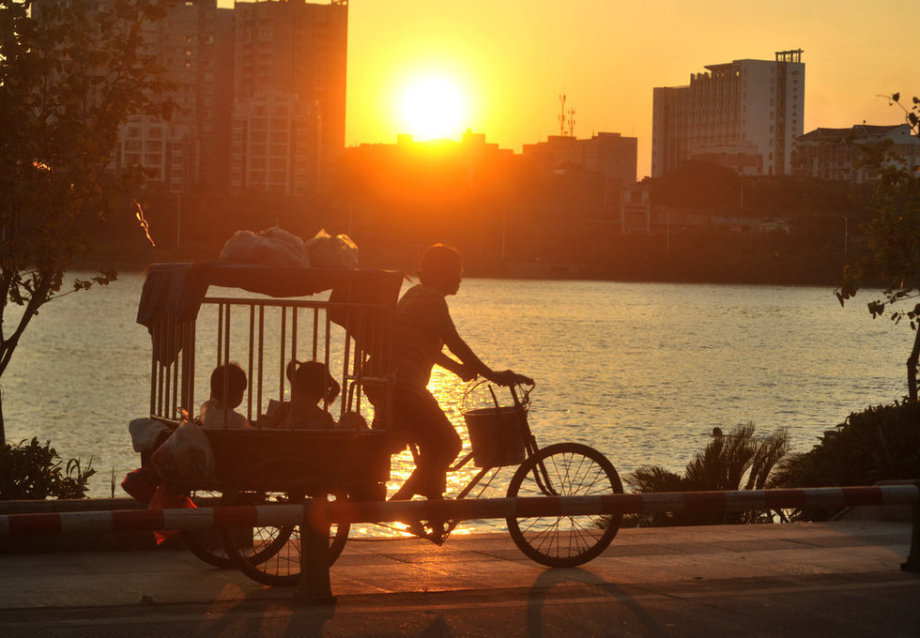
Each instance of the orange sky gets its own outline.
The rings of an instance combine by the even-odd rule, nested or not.
[[[878,0],[873,3],[850,0],[774,0],[764,3],[740,3],[735,0],[624,2],[616,0],[351,0],[350,12],[347,144],[394,140],[401,127],[395,107],[400,86],[418,72],[438,73],[452,77],[469,98],[469,127],[504,146],[519,150],[521,145],[557,132],[558,94],[564,91],[576,109],[576,136],[586,137],[597,131],[612,131],[639,137],[638,178],[649,173],[652,87],[687,84],[690,72],[702,71],[704,65],[742,58],[772,59],[775,49],[804,48],[806,67],[805,128],[847,126],[857,123],[895,123],[902,115],[876,95],[900,90],[908,95],[920,94],[920,76],[916,69],[920,4],[914,0]]]

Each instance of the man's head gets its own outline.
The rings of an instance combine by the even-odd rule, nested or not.
[[[247,381],[245,373],[237,363],[232,362],[215,367],[211,376],[211,398],[219,400],[225,407],[236,408],[242,401],[243,395],[247,385]]]
[[[419,274],[422,283],[440,290],[446,295],[457,293],[463,274],[462,257],[456,249],[438,242],[426,249],[421,258]]]

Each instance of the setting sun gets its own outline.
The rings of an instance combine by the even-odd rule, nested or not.
[[[468,105],[466,97],[455,82],[448,77],[437,75],[426,75],[413,78],[402,87],[398,98],[397,109],[402,132],[410,133],[417,140],[426,140],[457,137],[468,125]]]

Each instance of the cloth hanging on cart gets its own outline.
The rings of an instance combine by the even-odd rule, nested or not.
[[[328,290],[333,290],[331,302],[395,305],[403,276],[399,271],[302,268],[285,268],[213,262],[152,264],[148,269],[137,313],[137,322],[147,327],[152,335],[156,328],[174,329],[176,324],[195,320],[203,300],[210,285],[235,288],[276,297],[294,297],[307,296]],[[181,339],[171,339],[169,343],[156,348],[157,358],[163,365],[173,362],[181,348]],[[348,330],[360,331],[360,326],[351,321],[347,313],[330,313],[330,319]]]

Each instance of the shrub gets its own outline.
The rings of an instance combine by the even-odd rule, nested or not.
[[[905,401],[887,405],[871,406],[860,412],[851,413],[844,422],[825,432],[811,451],[790,456],[780,464],[770,483],[775,487],[808,487],[870,485],[882,480],[920,479],[920,403]],[[810,507],[807,511],[795,512],[795,519],[824,520],[835,512]]]
[[[643,466],[627,477],[627,482],[636,492],[656,492],[761,489],[765,486],[775,465],[788,451],[788,438],[784,429],[764,437],[755,437],[755,427],[750,423],[737,426],[730,434],[724,435],[719,428],[714,428],[712,441],[688,463],[683,477],[658,466]],[[638,516],[637,524],[666,525],[733,523],[767,521],[773,519],[768,513],[720,512],[676,512]]]
[[[42,446],[36,437],[29,442],[23,441],[16,445],[6,444],[0,445],[0,500],[21,499],[44,499],[49,497],[66,498],[85,498],[88,480],[96,472],[92,467],[92,456],[85,468],[79,459],[73,458],[65,463],[48,441]]]

